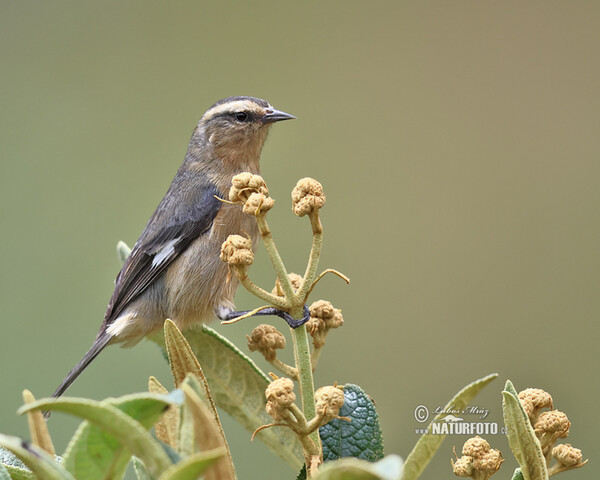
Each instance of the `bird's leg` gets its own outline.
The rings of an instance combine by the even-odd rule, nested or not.
[[[303,311],[303,315],[301,319],[295,319],[288,313],[282,310],[272,307],[265,308],[254,313],[250,310],[242,311],[232,311],[234,310],[224,308],[218,309],[216,313],[218,318],[223,321],[227,321],[232,320],[238,317],[252,313],[250,316],[260,315],[277,316],[284,319],[291,328],[295,329],[306,323],[310,318],[310,313],[308,307],[304,304]]]

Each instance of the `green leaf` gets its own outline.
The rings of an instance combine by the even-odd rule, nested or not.
[[[34,475],[21,460],[8,450],[0,447],[0,464],[9,472],[10,476],[13,480],[31,480],[35,479]]]
[[[316,480],[398,480],[401,478],[403,467],[402,459],[396,455],[389,455],[376,463],[372,463],[354,458],[344,458],[325,463],[319,470],[317,475],[313,478]]]
[[[406,459],[403,472],[402,480],[414,480],[418,478],[426,467],[446,436],[447,435],[441,435],[423,434],[419,439],[409,455]],[[499,375],[494,373],[473,382],[465,387],[452,398],[444,408],[444,411],[451,409],[464,409],[483,388]],[[427,430],[431,430],[432,424],[436,421],[446,416],[446,412],[437,415],[428,426]]]
[[[367,394],[357,385],[349,384],[343,386],[344,396],[344,403],[340,410],[339,416],[351,418],[351,421],[335,419],[319,429],[323,447],[323,456],[325,462],[343,457],[353,457],[373,462],[383,458],[383,438],[378,415],[373,402]]]
[[[0,464],[0,480],[11,480],[10,474],[4,465]]]
[[[522,472],[520,468],[516,468],[514,472],[513,473],[512,480],[524,480]]]
[[[215,449],[197,453],[184,459],[175,465],[173,465],[162,474],[159,478],[159,480],[195,480],[220,458],[221,458],[226,454],[226,450],[222,448]]]
[[[31,471],[39,480],[74,480],[70,473],[57,463],[53,457],[40,448],[25,442],[18,438],[0,434],[0,445],[14,453]]]
[[[270,380],[251,359],[238,349],[234,344],[211,328],[204,325],[200,328],[192,329],[185,332],[185,336],[199,361],[209,384],[211,393],[216,404],[235,419],[250,432],[254,432],[260,426],[272,423],[272,419],[265,411],[266,400],[264,393]],[[285,461],[295,470],[299,470],[304,463],[304,459],[301,447],[295,435],[287,428],[267,428],[257,434],[256,438],[262,441],[276,454]]]
[[[133,455],[132,460],[133,468],[137,478],[137,480],[154,480],[150,474],[141,460]]]
[[[124,264],[131,252],[131,248],[124,242],[123,241],[119,241],[116,247],[118,260],[119,260],[121,264]]]
[[[303,465],[297,476],[296,480],[306,480],[307,476],[306,467],[306,465]]]
[[[11,480],[11,478],[10,474],[7,469],[3,464],[0,464],[0,480]]]
[[[98,426],[87,421],[83,421],[71,439],[64,456],[64,467],[77,478],[84,478],[88,480],[111,478],[122,478],[124,474],[131,456],[131,452],[123,446],[122,442]],[[136,394],[106,401],[142,424],[144,428],[149,429],[163,413],[165,407],[164,396],[157,397],[151,394]]]
[[[49,399],[43,399],[22,407],[17,411],[21,414],[33,409],[45,409],[61,411],[80,417],[99,427],[102,431],[118,439],[124,447],[141,459],[152,474],[156,476],[169,467],[172,463],[159,442],[153,438],[144,425],[114,405],[117,401],[130,407],[144,423],[153,423],[152,418],[157,419],[156,409],[165,409],[174,401],[171,396],[158,395],[146,393],[106,400],[99,402],[86,399],[62,397]],[[147,408],[137,408],[142,404]],[[80,440],[85,443],[87,439]],[[117,460],[121,458],[120,452]],[[102,446],[99,451],[104,451]]]
[[[519,400],[518,395],[511,382],[507,380],[503,393],[503,412],[505,425],[507,428],[507,435],[510,447],[521,468],[521,472],[525,480],[548,480],[548,474],[545,460],[540,443],[535,434],[528,417]]]
[[[193,374],[189,374],[181,385],[181,389],[185,396],[185,404],[183,409],[187,411],[191,416],[190,422],[193,426],[194,440],[194,452],[208,451],[220,448],[224,450],[225,454],[206,475],[206,480],[223,479],[235,479],[236,477],[233,462],[224,433],[221,427],[215,407],[214,413],[209,406],[201,385],[197,378]]]

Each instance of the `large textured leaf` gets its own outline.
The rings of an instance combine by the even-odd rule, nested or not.
[[[0,445],[15,454],[33,473],[39,480],[74,480],[74,477],[55,461],[55,458],[40,448],[25,442],[18,438],[0,434]]]
[[[177,435],[179,423],[179,407],[176,405],[172,405],[154,425],[154,428],[157,439],[177,450]],[[151,376],[149,380],[148,388],[150,393],[168,395],[168,391],[156,378]]]
[[[150,472],[156,476],[170,466],[172,463],[162,447],[151,435],[144,424],[152,424],[162,410],[166,409],[173,401],[169,396],[149,394],[130,395],[121,398],[121,405],[126,405],[125,409],[135,412],[140,421],[133,418],[114,404],[118,399],[111,399],[99,402],[86,399],[72,398],[65,397],[40,400],[34,403],[25,405],[18,410],[21,414],[34,409],[45,409],[63,411],[87,420],[114,438],[117,438],[122,445],[142,460]],[[110,442],[105,442],[97,448],[104,454],[115,446]],[[84,447],[89,441],[83,431],[77,430],[80,435],[77,442]],[[117,462],[121,457],[118,451]],[[86,467],[90,466],[89,462]]]
[[[212,418],[211,422],[219,432],[222,439],[222,443],[213,445],[211,448],[215,448],[219,446],[224,446],[227,452],[227,456],[231,461],[231,457],[228,444],[227,444],[218,412],[209,388],[208,382],[199,362],[186,339],[172,320],[167,319],[164,324],[164,334],[165,344],[172,373],[176,386],[179,387],[187,381],[188,384],[200,398],[209,410]],[[195,453],[195,448],[189,453]],[[187,401],[190,395],[186,395]],[[183,425],[182,431],[186,428]],[[180,446],[182,451],[184,446]],[[232,461],[229,462],[233,465]]]
[[[202,328],[187,330],[185,335],[194,353],[198,359],[209,384],[211,393],[216,405],[228,413],[250,432],[254,432],[260,426],[272,423],[272,419],[265,411],[266,400],[264,392],[270,380],[258,367],[255,363],[228,340],[209,327],[202,326]],[[294,434],[287,428],[276,427],[262,430],[255,437],[265,443],[270,449],[284,460],[295,470],[299,470],[304,461],[301,447]]]
[[[70,442],[64,456],[64,467],[77,478],[83,478],[90,480],[109,478],[122,478],[132,453],[123,446],[122,442],[98,426],[85,420],[79,427]],[[107,401],[142,424],[144,428],[149,429],[162,414],[165,408],[164,395],[157,395],[135,394]]]
[[[196,451],[199,452],[220,449],[225,453],[205,475],[206,480],[234,480],[236,477],[233,463],[225,436],[222,430],[216,422],[212,412],[205,402],[202,396],[202,388],[194,375],[190,374],[182,384],[181,388],[185,396],[185,408],[190,414],[193,427]]]
[[[545,460],[542,449],[527,415],[518,399],[518,395],[511,382],[507,380],[503,393],[503,413],[505,425],[507,428],[507,435],[510,447],[521,468],[521,473],[525,480],[548,480],[548,474]]]
[[[404,463],[402,480],[414,480],[419,477],[447,435],[441,435],[423,434],[419,439]],[[454,396],[443,409],[443,411],[451,409],[455,410],[457,409],[461,410],[466,407],[479,392],[483,388],[499,375],[494,373],[473,382],[465,387]],[[442,413],[437,415],[428,426],[428,430],[431,430],[433,422],[445,417],[446,413]]]
[[[372,463],[354,458],[344,458],[327,463],[322,466],[315,477],[315,480],[398,480],[401,478],[403,465],[402,460],[398,455],[389,455],[376,463]]]
[[[348,384],[343,386],[344,396],[344,403],[340,410],[339,416],[351,418],[351,421],[336,419],[321,427],[319,431],[323,446],[323,456],[325,462],[343,457],[353,457],[373,462],[383,458],[383,438],[378,416],[374,403],[358,385]]]

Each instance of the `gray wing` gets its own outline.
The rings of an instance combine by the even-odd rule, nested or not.
[[[214,184],[207,182],[203,185],[195,185],[193,193],[178,191],[179,185],[174,182],[149,221],[118,276],[117,276],[115,289],[108,306],[103,326],[105,327],[115,320],[129,303],[146,290],[195,239],[209,230],[221,206],[221,201],[216,198],[223,196]],[[182,195],[188,195],[188,201],[182,201]]]

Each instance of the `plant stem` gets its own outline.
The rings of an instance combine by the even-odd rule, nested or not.
[[[264,216],[257,216],[256,219],[262,239],[275,271],[278,278],[287,301],[293,302],[296,296],[290,281],[285,267],[278,251],[276,247],[266,220]]]
[[[245,271],[236,271],[236,275],[242,284],[246,289],[248,291],[257,297],[273,305],[278,308],[283,308],[288,307],[284,299],[271,294],[255,284],[250,280]]]
[[[272,360],[268,362],[286,376],[294,380],[298,381],[298,372],[296,368],[289,365],[281,361],[279,358],[276,357]]]
[[[310,355],[310,351],[307,331],[305,325],[292,330],[294,343],[294,352],[296,364],[298,371],[299,384],[302,403],[302,408],[305,418],[309,421],[316,416],[316,409],[314,399],[314,385]],[[309,435],[319,450],[319,454],[323,453],[318,430]]]
[[[309,291],[311,288],[315,279],[323,241],[323,231],[318,212],[318,210],[309,214],[311,225],[313,232],[313,240],[310,254],[306,270],[303,278],[303,282],[298,292],[298,297],[305,301]]]

